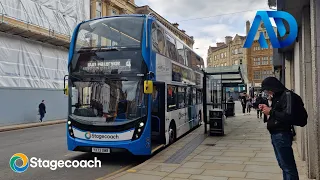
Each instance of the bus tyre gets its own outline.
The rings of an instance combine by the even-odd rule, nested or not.
[[[176,129],[173,123],[171,123],[169,129],[169,144],[171,144],[175,142],[176,140]]]

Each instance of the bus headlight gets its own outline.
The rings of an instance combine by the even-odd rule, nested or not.
[[[70,136],[74,138],[74,135],[72,127],[71,122],[69,119],[67,123],[68,125],[67,126],[69,134],[70,134]]]
[[[146,118],[141,119],[139,122],[138,120],[135,126],[135,130],[133,135],[132,140],[136,140],[140,138],[144,130],[146,122]]]

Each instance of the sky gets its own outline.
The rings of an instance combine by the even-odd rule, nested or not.
[[[179,29],[184,29],[189,36],[194,36],[195,43],[193,48],[204,60],[206,65],[207,53],[209,46],[216,46],[216,42],[225,42],[225,36],[230,36],[235,37],[236,34],[245,35],[245,26],[247,19],[252,23],[257,10],[270,10],[268,6],[268,0],[192,0],[135,0],[135,3],[139,6],[148,5],[159,14],[170,22],[173,23],[177,22],[179,25]]]

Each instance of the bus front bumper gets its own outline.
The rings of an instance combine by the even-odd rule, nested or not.
[[[149,138],[142,136],[138,139],[133,141],[129,140],[123,141],[98,141],[86,140],[78,138],[75,138],[71,137],[68,133],[67,138],[67,140],[68,150],[72,151],[91,152],[97,152],[92,150],[102,148],[106,150],[106,149],[110,150],[107,152],[112,153],[125,152],[129,152],[134,155],[150,155],[151,153],[151,145],[150,138]]]

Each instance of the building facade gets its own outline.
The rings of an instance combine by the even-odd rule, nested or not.
[[[122,14],[135,14],[137,6],[135,4],[134,0],[91,0],[91,18],[96,18],[106,16],[110,16]]]
[[[242,48],[244,43],[245,37],[237,34],[234,38],[230,36],[226,36],[225,38],[225,42],[218,42],[215,47],[209,47],[208,51],[207,62],[207,67],[213,67],[230,66],[243,64],[245,56],[244,49]]]
[[[253,42],[252,47],[247,49],[246,51],[247,55],[246,54],[247,60],[247,67],[249,86],[252,87],[261,87],[261,83],[265,78],[270,76],[274,76],[273,69],[273,49],[270,40],[263,23],[261,23],[259,27]],[[261,34],[264,36],[268,44],[268,48],[261,48],[259,43],[258,40]],[[250,27],[250,23],[248,20],[246,24],[247,34],[248,34]],[[276,28],[275,31],[276,33]]]
[[[191,36],[187,35],[185,30],[181,30],[178,28],[179,24],[177,23],[171,23],[161,16],[148,6],[147,5],[145,6],[137,7],[136,9],[136,13],[139,14],[147,14],[152,13],[153,16],[161,23],[172,32],[180,39],[186,43],[190,48],[193,48],[194,43],[194,39],[193,36]]]
[[[186,43],[189,47],[193,48],[194,40],[192,36],[187,35],[185,30],[181,30],[178,28],[179,24],[175,23],[172,24],[148,6],[142,6],[140,7],[136,6],[134,0],[91,0],[91,18],[96,18],[106,16],[110,16],[124,14],[147,14],[152,13],[157,19],[159,21],[178,37],[180,39]]]
[[[268,0],[271,5],[277,4],[277,11],[285,11],[291,14],[296,20],[298,24],[298,36],[295,41],[289,46],[284,48],[274,49],[274,63],[278,77],[287,88],[294,90],[294,92],[301,96],[308,114],[308,124],[304,127],[296,127],[296,135],[294,143],[298,146],[299,159],[305,161],[307,169],[308,178],[313,179],[320,180],[320,96],[320,48],[319,44],[320,40],[320,1],[316,0]]]
[[[1,119],[0,126],[6,125],[35,122],[39,122],[38,109],[38,104],[44,99],[47,106],[47,113],[44,120],[66,119],[67,113],[67,98],[63,93],[63,80],[68,71],[67,66],[68,52],[71,36],[76,25],[81,22],[90,18],[90,0],[84,0],[62,1],[58,0],[44,1],[25,0],[21,1],[1,0],[0,5],[2,16],[0,26],[0,40],[1,44],[0,51],[0,99],[7,104],[0,108]]]

